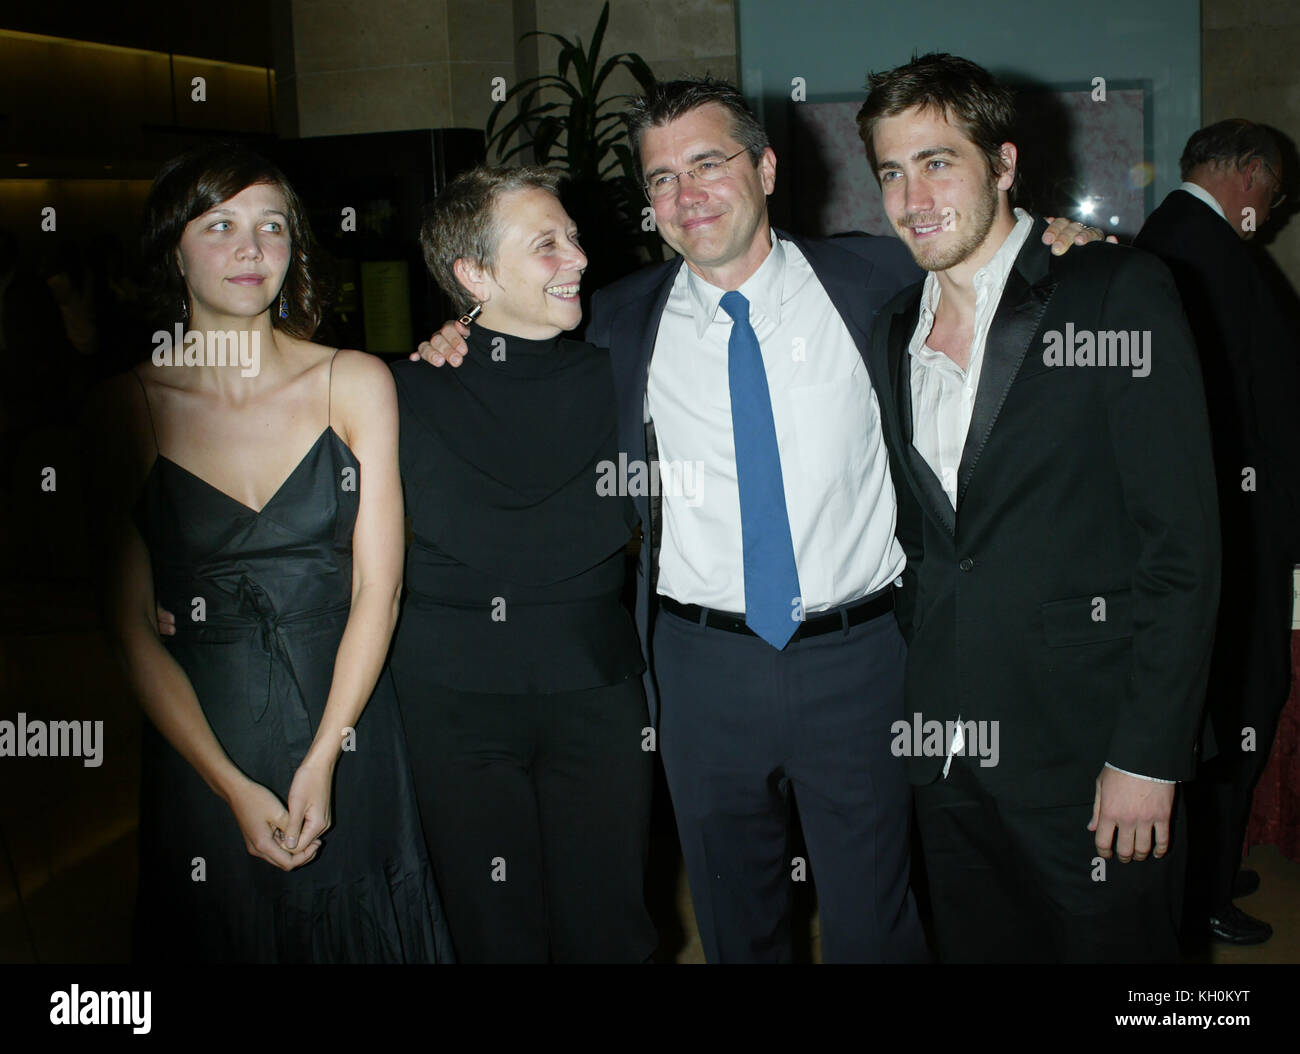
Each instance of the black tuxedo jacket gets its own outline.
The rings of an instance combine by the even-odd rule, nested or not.
[[[650,465],[658,460],[653,425],[644,422],[644,406],[649,366],[665,304],[684,260],[680,258],[644,269],[595,293],[586,340],[610,351],[616,391],[620,449],[630,461]],[[867,366],[873,319],[882,305],[921,274],[898,239],[865,235],[803,240],[776,230],[776,236],[793,242],[802,251],[846,326]],[[661,516],[658,494],[633,494],[642,525],[642,542],[637,581],[636,621],[647,666],[645,682],[652,723],[658,724],[658,702],[651,656],[651,632],[657,604],[656,588]]]
[[[1255,260],[1253,251],[1215,211],[1186,191],[1175,190],[1148,218],[1134,244],[1160,257],[1174,276],[1197,345],[1206,388],[1223,508],[1225,546],[1249,545],[1247,517],[1259,513],[1273,532],[1294,538],[1300,513],[1300,348],[1294,319],[1288,318]],[[1242,470],[1255,468],[1257,500],[1243,497]]]
[[[1128,248],[1090,243],[1057,259],[1040,240],[1044,224],[1039,220],[1018,256],[994,315],[960,468],[955,512],[931,469],[913,447],[909,345],[918,317],[922,286],[907,289],[880,313],[872,353],[899,501],[899,537],[909,557],[900,619],[910,640],[905,689],[907,719],[999,722],[999,755],[995,766],[964,758],[990,793],[1040,805],[1092,801],[1095,780],[1106,762],[1133,773],[1172,780],[1191,778],[1218,593],[1218,527],[1209,429],[1195,351],[1171,276],[1155,258]],[[1049,366],[1044,336],[1069,324],[1079,331],[1150,331],[1149,376],[1119,366]],[[941,773],[944,756],[910,756],[908,774],[914,783],[929,782]]]

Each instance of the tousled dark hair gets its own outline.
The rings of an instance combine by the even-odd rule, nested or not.
[[[873,143],[873,132],[881,120],[893,117],[915,107],[937,110],[984,154],[992,176],[1000,176],[1004,169],[1000,148],[1003,143],[1014,141],[1016,116],[1013,92],[983,68],[965,59],[945,53],[930,53],[889,71],[869,74],[867,84],[868,96],[857,115],[857,123],[871,169],[879,182],[878,162]],[[1013,200],[1020,184],[1020,172],[1018,167],[1009,193]]]
[[[1269,164],[1280,179],[1282,154],[1277,140],[1269,128],[1242,118],[1231,118],[1206,126],[1193,133],[1187,142],[1179,161],[1181,177],[1185,182],[1199,165],[1208,163],[1222,166],[1231,165],[1240,170],[1257,156]]]
[[[271,162],[243,144],[222,142],[203,145],[169,160],[158,173],[146,201],[141,239],[147,284],[157,318],[178,321],[189,294],[174,255],[187,224],[252,185],[265,184],[277,187],[284,197],[292,250],[283,286],[289,317],[281,319],[275,301],[271,307],[272,326],[296,338],[310,339],[318,328],[328,300],[319,256],[302,203],[284,175]]]
[[[754,115],[740,91],[729,82],[703,77],[656,82],[646,94],[633,100],[626,113],[629,142],[637,172],[643,176],[644,171],[640,148],[644,134],[648,129],[665,125],[706,104],[715,103],[725,108],[730,116],[733,136],[748,153],[753,164],[757,166],[765,149],[770,145],[766,131]]]

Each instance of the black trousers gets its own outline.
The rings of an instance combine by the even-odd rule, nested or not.
[[[1230,905],[1232,882],[1239,867],[1256,785],[1266,766],[1291,686],[1292,556],[1271,524],[1255,524],[1249,547],[1231,555],[1225,548],[1225,570],[1208,700],[1219,754],[1203,764],[1189,791],[1189,812],[1193,845],[1188,880],[1187,939],[1194,947],[1204,940],[1206,919]]]
[[[1122,864],[1114,856],[1099,867],[1093,832],[1087,830],[1094,801],[1035,809],[988,795],[973,774],[977,759],[954,758],[948,778],[915,788],[916,807],[941,961],[973,963],[1045,962],[1172,962],[1178,958],[1178,925],[1187,850],[1180,793],[1176,795],[1169,854],[1162,858]]]
[[[642,747],[648,714],[639,676],[607,687],[551,694],[499,695],[455,691],[429,681],[420,671],[394,668],[424,831],[459,962],[647,962],[658,940],[643,900],[654,756]]]
[[[661,704],[660,748],[673,803],[703,949],[709,962],[789,962],[792,957],[790,924],[793,881],[813,879],[820,911],[822,957],[825,962],[923,961],[929,957],[909,885],[910,794],[901,759],[892,755],[890,725],[902,715],[901,686],[905,647],[892,612],[845,630],[793,642],[779,652],[762,640],[700,625],[661,609],[654,628],[654,663]],[[796,807],[810,859],[802,864],[790,858],[791,809]]]

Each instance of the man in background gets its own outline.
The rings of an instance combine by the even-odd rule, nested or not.
[[[1018,164],[1012,94],[985,70],[952,55],[928,55],[876,76],[857,122],[891,222],[927,277],[880,309],[870,358],[897,480],[900,537],[908,554],[899,622],[909,638],[903,721],[894,745],[908,757],[941,958],[961,962],[1168,961],[1175,959],[1185,853],[1175,817],[1176,783],[1192,776],[1218,589],[1218,538],[1209,432],[1195,351],[1171,277],[1156,258],[1130,248],[1087,246],[1056,259],[1038,239],[1045,223],[1011,206]]]
[[[1189,796],[1192,850],[1187,899],[1187,937],[1194,945],[1209,937],[1224,944],[1258,944],[1271,937],[1272,928],[1231,903],[1259,887],[1258,873],[1238,868],[1254,790],[1266,764],[1290,686],[1292,567],[1300,556],[1296,541],[1300,480],[1300,377],[1295,322],[1286,316],[1248,245],[1283,200],[1283,163],[1277,140],[1267,128],[1243,119],[1229,119],[1206,127],[1190,136],[1180,161],[1183,183],[1151,214],[1134,243],[1162,258],[1172,272],[1194,335],[1204,377],[1213,438],[1223,542],[1222,590],[1207,704],[1218,755],[1204,762]]]

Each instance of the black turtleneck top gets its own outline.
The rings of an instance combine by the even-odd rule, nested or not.
[[[598,494],[601,461],[617,462],[615,399],[607,352],[563,336],[536,342],[474,326],[460,368],[405,361],[393,365],[399,401],[401,474],[414,537],[407,556],[405,582],[408,593],[397,632],[401,654],[427,654],[427,677],[456,690],[505,694],[572,691],[615,683],[645,669],[633,623],[621,600],[625,568],[624,549],[638,521],[630,498]]]

